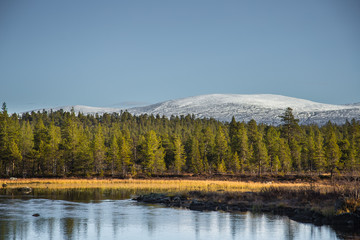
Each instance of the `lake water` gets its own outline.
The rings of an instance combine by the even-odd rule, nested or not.
[[[145,239],[168,240],[184,239],[188,240],[235,239],[249,240],[258,239],[264,240],[269,239],[344,239],[332,229],[327,226],[318,227],[311,224],[303,224],[290,220],[286,217],[276,216],[269,214],[212,212],[202,212],[172,208],[168,208],[157,205],[148,205],[129,200],[129,192],[125,193],[112,190],[108,192],[101,190],[86,191],[82,190],[72,190],[68,192],[64,191],[48,193],[40,193],[30,196],[0,196],[0,239],[17,239],[22,240],[45,239],[106,239],[147,240]],[[38,217],[31,216],[36,213],[41,215]],[[351,239],[351,235],[345,237]]]

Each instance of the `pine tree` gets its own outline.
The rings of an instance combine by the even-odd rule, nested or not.
[[[273,127],[269,127],[267,130],[265,139],[269,157],[269,164],[270,172],[272,173],[274,170],[276,173],[279,167],[278,163],[279,159],[279,155],[280,141],[280,133]]]
[[[266,168],[268,164],[268,155],[265,143],[264,142],[262,134],[258,131],[258,129],[257,124],[255,120],[250,120],[249,124],[248,125],[248,136],[252,151],[252,159],[251,161],[259,176],[261,176],[262,173]]]
[[[96,174],[100,174],[101,177],[104,173],[104,163],[106,154],[106,150],[104,138],[102,130],[101,124],[98,124],[97,129],[96,127],[92,145],[93,149],[94,166],[94,170]]]
[[[279,153],[279,159],[282,171],[285,173],[289,172],[291,169],[292,162],[291,161],[291,154],[290,149],[286,140],[282,138],[280,138]]]
[[[7,112],[6,103],[4,102],[2,106],[2,111],[0,114],[0,170],[2,170],[2,173],[5,177],[5,175],[9,175],[10,155],[11,154],[10,149],[10,145],[11,143],[9,137],[9,132],[8,127],[9,121],[9,117]]]
[[[92,145],[91,137],[92,135],[91,131],[86,126],[85,128],[79,127],[77,130],[77,137],[79,141],[78,142],[76,146],[74,161],[73,163],[72,170],[74,174],[82,174],[83,176],[90,177],[92,174],[94,170],[94,161]],[[59,166],[62,166],[62,163],[60,163]]]
[[[322,133],[318,130],[316,130],[315,132],[315,136],[314,143],[315,141],[314,154],[314,167],[320,174],[320,172],[325,170],[326,164],[324,149],[323,144],[323,137]]]
[[[17,144],[16,143],[13,139],[10,144],[10,154],[12,167],[11,165],[12,173],[12,175],[15,176],[15,165],[19,163],[22,159],[22,156]]]
[[[215,152],[217,156],[217,164],[218,166],[221,165],[224,160],[226,168],[229,168],[229,157],[228,159],[229,149],[228,144],[224,133],[222,128],[220,127],[219,126],[215,139]]]
[[[216,160],[215,157],[214,145],[215,147],[215,137],[213,132],[209,126],[206,126],[202,131],[202,132],[201,136],[203,149],[202,150],[202,160],[203,169],[200,171],[211,173],[212,167],[210,166],[215,165]]]
[[[80,165],[76,163],[77,159],[78,150],[80,143],[81,138],[80,137],[80,131],[75,118],[72,116],[66,116],[63,124],[61,134],[62,134],[61,149],[63,150],[64,166],[63,173],[66,174],[71,174],[75,172],[76,170],[76,166],[74,165]]]
[[[231,172],[236,174],[240,172],[241,168],[239,157],[237,152],[235,152],[232,156],[230,160],[229,167],[229,168]]]
[[[115,175],[115,171],[117,165],[118,166],[120,165],[119,146],[117,140],[116,135],[113,135],[111,139],[109,148],[108,149],[108,159],[110,163],[111,173],[112,177],[116,176]]]
[[[337,139],[336,134],[332,131],[326,144],[325,153],[326,158],[327,162],[327,168],[331,175],[332,178],[334,171],[338,168],[339,164],[339,161],[341,156],[341,152],[339,147],[337,143]]]
[[[48,130],[45,126],[41,118],[40,117],[37,122],[34,129],[34,148],[36,156],[33,167],[33,175],[37,174],[41,176],[49,173],[48,170],[49,170],[49,166],[51,166],[50,161],[50,147],[49,145],[50,141],[50,137],[48,131]]]
[[[165,171],[166,168],[164,158],[164,150],[161,145],[161,143],[156,134],[155,131],[151,130],[146,134],[142,147],[143,164],[145,171],[146,171],[151,174],[153,173],[157,173]]]
[[[54,122],[51,122],[48,132],[50,140],[49,141],[49,152],[51,163],[52,173],[53,175],[57,175],[58,165],[58,161],[60,156],[59,151],[59,145],[61,141],[61,131],[59,127],[57,126],[55,126]]]
[[[300,120],[295,118],[292,112],[293,109],[289,107],[288,107],[285,112],[284,115],[280,116],[282,123],[283,121],[282,128],[282,137],[286,139],[288,141],[288,145],[291,146],[291,141],[295,139],[296,140],[298,139],[296,138],[300,128],[298,124],[299,121]]]
[[[175,136],[173,141],[174,149],[174,159],[173,170],[178,174],[181,172],[185,165],[186,161],[186,157],[184,147],[179,137]]]
[[[121,170],[123,176],[126,176],[128,173],[130,169],[129,169],[132,165],[133,164],[131,159],[132,155],[131,144],[129,136],[124,135],[120,137],[119,157],[120,161],[119,169]]]
[[[30,121],[27,121],[22,123],[20,134],[21,132],[19,144],[19,148],[21,152],[22,158],[22,162],[20,168],[21,168],[20,172],[23,177],[27,177],[28,171],[32,165],[33,157],[33,153],[34,141],[33,143],[34,138],[33,131],[29,122]]]
[[[197,138],[194,137],[190,139],[190,145],[191,143],[189,155],[187,158],[187,165],[188,171],[189,171],[196,174],[198,173],[202,173],[203,171],[203,164],[200,153],[199,148],[199,143],[197,139]]]
[[[307,147],[306,145],[307,153],[306,159],[307,161],[307,165],[310,172],[310,173],[314,170],[316,165],[315,162],[315,136],[314,132],[312,128],[311,127],[308,135],[307,138]]]
[[[240,123],[236,125],[238,126],[232,130],[231,131],[232,133],[230,138],[231,144],[231,149],[233,153],[237,153],[237,154],[239,158],[239,164],[240,170],[242,173],[247,166],[248,165],[249,153],[248,138],[246,129],[244,123]]]

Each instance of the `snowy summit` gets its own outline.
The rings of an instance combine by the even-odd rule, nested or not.
[[[129,113],[137,115],[146,114],[151,114],[169,117],[193,114],[198,118],[213,118],[222,121],[230,121],[233,115],[237,121],[243,121],[247,122],[253,119],[260,123],[276,125],[281,123],[280,115],[282,115],[287,107],[291,107],[296,118],[299,118],[301,124],[317,124],[322,125],[329,121],[338,124],[343,124],[347,120],[355,119],[360,121],[360,104],[336,105],[319,103],[307,100],[279,95],[265,94],[246,95],[238,94],[210,94],[167,101],[143,107],[138,107],[126,109]],[[111,108],[97,108],[84,106],[69,106],[53,109],[53,111],[61,109],[65,111],[70,111],[72,107],[74,108],[75,112],[81,112],[85,114],[101,114],[106,113],[119,112],[125,109]]]

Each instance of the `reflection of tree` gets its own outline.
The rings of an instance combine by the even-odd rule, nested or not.
[[[129,218],[127,214],[124,214],[127,210],[126,211],[124,207],[123,209],[123,205],[118,205],[119,201],[118,203],[117,201],[113,203],[113,205],[110,210],[111,212],[112,219],[113,237],[115,239],[117,239],[118,231],[118,229],[127,229],[125,228],[129,226],[131,220]]]
[[[195,232],[196,239],[200,239],[200,226],[199,213],[194,211],[193,214],[194,223],[193,224]]]
[[[225,229],[228,224],[228,220],[229,214],[227,213],[218,213],[217,215],[218,231],[220,234],[223,233],[224,227]]]
[[[239,232],[240,232],[245,225],[244,216],[244,214],[236,213],[237,214],[232,213],[231,215],[230,213],[230,228],[233,240],[234,239],[235,239],[238,233]],[[243,232],[245,230],[244,228]]]
[[[50,239],[54,239],[55,225],[56,224],[55,221],[56,221],[55,218],[51,218],[47,220],[48,229],[49,237]]]
[[[261,222],[259,218],[259,214],[257,214],[249,213],[248,217],[249,217],[250,224],[250,228],[252,235],[252,236],[257,237],[259,233],[259,230],[260,226],[259,226]]]
[[[64,237],[63,239],[72,239],[74,231],[74,219],[72,218],[62,218],[60,224],[60,229],[63,229],[63,233]]]
[[[297,223],[293,221],[288,218],[287,219],[283,221],[285,222],[286,226],[284,229],[286,231],[285,234],[287,240],[293,240],[295,237],[295,233],[299,232],[299,223]]]
[[[47,221],[46,219],[42,218],[35,218],[34,225],[37,233],[40,233],[45,232],[45,225]]]
[[[152,236],[154,232],[156,229],[156,214],[152,211],[157,210],[152,208],[151,208],[149,212],[145,214],[145,219],[149,235],[150,236]]]

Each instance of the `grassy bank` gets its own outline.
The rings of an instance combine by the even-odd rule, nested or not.
[[[6,188],[18,188],[23,187],[55,189],[76,188],[106,188],[129,189],[151,189],[169,192],[186,192],[190,191],[213,192],[248,192],[246,191],[258,192],[265,188],[273,187],[282,188],[300,189],[309,185],[308,183],[273,183],[269,182],[265,183],[257,182],[226,181],[208,180],[179,180],[151,179],[38,179],[34,178],[32,179],[18,179],[14,180],[4,179],[0,179],[0,186],[6,185]],[[322,188],[327,188],[327,184],[321,184]]]
[[[0,186],[7,189],[14,189],[26,187],[37,189],[87,189],[96,188],[126,190],[143,190],[155,192],[172,193],[179,193],[187,195],[192,198],[197,198],[202,200],[234,204],[245,201],[251,202],[260,205],[293,206],[306,208],[318,211],[325,215],[331,215],[346,212],[355,212],[360,210],[360,184],[356,181],[340,181],[334,182],[324,181],[320,181],[316,183],[298,182],[257,182],[205,180],[157,179],[39,179],[34,178],[30,179],[0,179]]]

